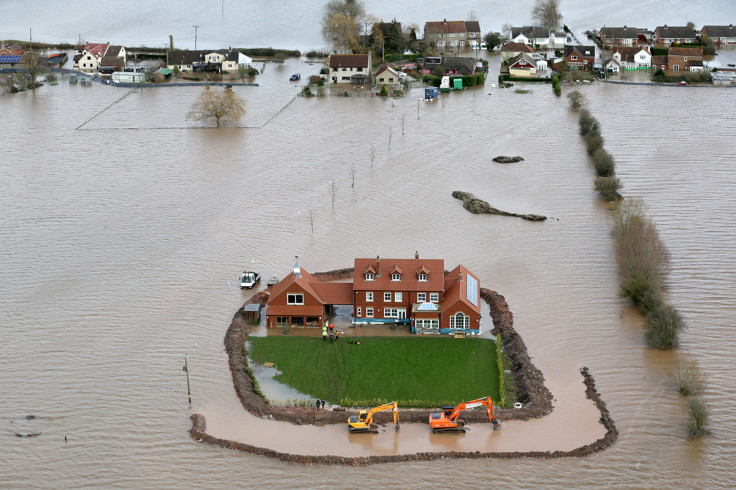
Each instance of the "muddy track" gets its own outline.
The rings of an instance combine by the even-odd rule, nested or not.
[[[591,443],[569,451],[489,452],[460,452],[456,451],[442,452],[425,452],[401,455],[358,457],[353,458],[336,456],[296,455],[255,446],[240,442],[216,438],[206,433],[206,418],[200,414],[191,415],[192,427],[189,432],[192,439],[197,441],[258,455],[287,462],[308,465],[318,464],[329,465],[360,466],[371,464],[437,460],[454,458],[459,459],[479,459],[542,458],[547,459],[569,457],[583,457],[604,450],[615,442],[618,436],[618,432],[605,405],[596,390],[594,380],[585,367],[581,371],[586,389],[586,396],[594,401],[601,413],[601,421],[607,430],[603,437]]]
[[[601,413],[601,421],[607,429],[606,435],[598,441],[569,452],[457,453],[420,453],[413,455],[389,456],[361,458],[347,458],[327,456],[301,456],[282,453],[237,442],[218,439],[206,434],[206,424],[203,416],[198,414],[192,415],[193,425],[190,434],[196,440],[292,462],[306,463],[361,465],[371,463],[426,460],[451,457],[462,458],[558,457],[569,456],[579,456],[599,451],[612,444],[616,440],[618,433],[605,405],[596,390],[592,376],[583,368],[582,372],[586,386],[586,395],[595,402]],[[544,384],[544,376],[532,363],[523,340],[513,327],[513,316],[504,297],[494,291],[481,288],[481,297],[488,304],[494,325],[493,334],[500,334],[505,352],[509,359],[517,390],[517,398],[523,408],[506,409],[496,408],[496,414],[499,420],[525,420],[544,416],[552,411],[552,395]],[[311,407],[273,407],[253,391],[253,382],[246,370],[242,347],[250,329],[240,308],[233,318],[224,340],[235,390],[244,408],[256,416],[303,425],[344,424],[348,416],[357,414],[357,411],[318,411]],[[403,422],[425,423],[431,410],[415,409],[402,409],[401,416]],[[313,275],[322,281],[332,281],[352,277],[353,268],[346,268]],[[470,411],[462,415],[465,423],[481,423],[488,420],[485,411]],[[269,294],[267,290],[256,294],[246,303],[258,303],[265,305]],[[377,424],[391,423],[391,413],[378,413],[375,417]]]

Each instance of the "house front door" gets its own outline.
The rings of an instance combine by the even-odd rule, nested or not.
[[[397,309],[398,319],[405,319],[406,317],[406,309]]]

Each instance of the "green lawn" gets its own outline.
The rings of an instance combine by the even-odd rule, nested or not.
[[[498,396],[498,372],[494,339],[455,339],[444,337],[372,337],[358,338],[359,344],[351,344],[346,337],[331,345],[318,338],[302,337],[250,337],[250,356],[258,363],[273,362],[278,368],[279,373],[276,379],[314,397],[345,406],[366,406],[396,400],[404,407],[434,407],[446,404],[454,404],[488,395],[496,400]]]

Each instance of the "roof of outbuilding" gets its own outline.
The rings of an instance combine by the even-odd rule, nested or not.
[[[501,47],[501,51],[514,52],[522,52],[533,53],[534,51],[532,47],[524,43],[520,43],[510,42]]]

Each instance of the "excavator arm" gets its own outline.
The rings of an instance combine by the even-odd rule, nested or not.
[[[435,433],[442,432],[465,432],[464,424],[458,420],[459,414],[466,410],[481,406],[485,406],[488,414],[489,420],[494,426],[494,428],[498,428],[499,426],[494,414],[493,403],[490,396],[485,397],[462,403],[456,406],[449,414],[440,412],[431,414],[429,420],[430,426]]]

